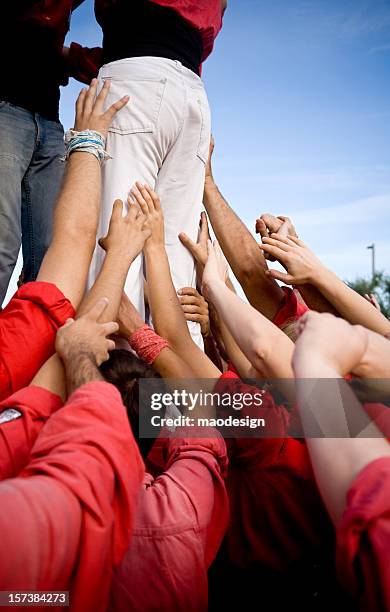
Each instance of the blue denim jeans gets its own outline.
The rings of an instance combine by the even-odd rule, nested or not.
[[[23,255],[23,277],[26,282],[35,280],[45,253],[51,241],[52,231],[53,210],[62,181],[64,165],[59,158],[64,155],[64,137],[62,125],[58,122],[48,120],[39,115],[0,100],[0,306],[4,299],[11,276],[15,266],[21,244]]]

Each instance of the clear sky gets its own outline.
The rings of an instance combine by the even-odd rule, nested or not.
[[[207,87],[213,114],[213,130],[216,141],[215,174],[220,187],[232,206],[252,230],[256,216],[264,212],[289,215],[295,223],[299,234],[331,268],[344,279],[352,279],[358,275],[370,276],[372,254],[365,247],[375,241],[378,269],[390,270],[390,2],[386,0],[230,0],[223,30],[217,40],[215,51],[205,64],[203,74]],[[87,0],[73,15],[68,42],[73,40],[89,46],[100,45],[102,33],[94,20],[92,0]],[[81,84],[72,81],[62,93],[61,117],[66,128],[72,126],[74,101]],[[129,37],[136,25],[129,23]]]

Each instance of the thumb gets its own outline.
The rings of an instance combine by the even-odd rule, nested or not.
[[[185,233],[181,232],[179,235],[179,238],[182,244],[183,244],[193,255],[196,247],[196,245]]]

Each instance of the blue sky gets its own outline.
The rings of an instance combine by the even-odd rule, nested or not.
[[[256,216],[264,212],[289,215],[294,220],[299,234],[332,269],[344,279],[351,279],[358,275],[369,276],[371,267],[369,244],[375,241],[378,269],[390,270],[390,1],[384,0],[230,0],[223,30],[217,41],[215,52],[205,65],[203,74],[207,87],[213,114],[213,130],[216,141],[215,174],[221,189],[233,208],[253,229]],[[101,32],[94,20],[92,0],[88,0],[74,13],[68,38],[89,46],[101,44]],[[72,125],[74,101],[81,84],[72,81],[62,93],[61,116],[66,129]],[[129,23],[129,36],[136,25]]]

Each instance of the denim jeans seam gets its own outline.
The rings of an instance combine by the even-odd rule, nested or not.
[[[28,180],[30,175],[30,170],[28,169],[23,180],[25,192],[26,205],[28,226],[28,231],[29,249],[30,253],[32,274],[35,279],[36,274],[35,265],[35,246],[33,226],[33,218],[31,206],[31,194]]]

